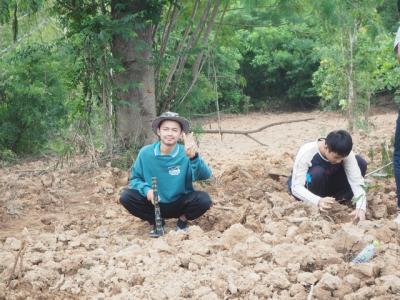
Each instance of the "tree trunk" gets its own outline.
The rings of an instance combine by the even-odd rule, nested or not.
[[[18,22],[17,13],[18,9],[17,2],[15,2],[14,6],[13,19],[12,24],[13,42],[15,43],[17,42],[18,32]]]
[[[355,78],[354,73],[354,62],[353,60],[354,48],[356,40],[356,34],[357,26],[355,25],[353,33],[350,27],[349,34],[349,59],[347,75],[348,79],[348,123],[349,131],[352,132],[354,128],[354,120],[356,117],[355,112],[356,102],[355,104],[356,99],[355,92],[356,92],[355,88],[354,79]]]
[[[106,147],[105,153],[113,153],[114,142],[113,121],[112,123],[113,115],[113,107],[112,100],[110,92],[110,88],[111,80],[110,76],[106,76],[103,80],[101,85],[102,91],[101,96],[103,107],[104,124],[103,125],[103,134]],[[106,65],[104,58],[103,60],[104,65]]]
[[[141,146],[154,140],[154,136],[151,129],[151,123],[156,115],[154,68],[152,62],[153,26],[150,22],[141,22],[136,19],[128,24],[134,23],[132,26],[126,25],[126,31],[132,31],[124,35],[113,35],[112,50],[113,55],[122,66],[124,70],[114,73],[114,81],[116,88],[115,92],[116,106],[115,104],[117,138],[119,138],[125,148],[135,145]],[[112,17],[115,21],[121,19],[127,15],[144,12],[146,3],[139,0],[122,1],[124,0],[112,0]]]

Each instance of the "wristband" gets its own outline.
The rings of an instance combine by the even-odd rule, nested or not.
[[[197,157],[198,159],[199,154],[198,156],[198,152],[196,152],[196,154],[191,158],[189,159],[192,161],[196,159]]]

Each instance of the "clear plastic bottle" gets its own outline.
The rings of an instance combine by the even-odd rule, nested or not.
[[[356,264],[365,263],[372,259],[375,254],[376,250],[380,245],[379,241],[376,240],[372,243],[368,245],[352,260],[352,264]]]

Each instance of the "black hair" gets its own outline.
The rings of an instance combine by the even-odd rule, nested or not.
[[[343,157],[344,157],[348,156],[352,149],[353,144],[351,135],[346,131],[344,130],[336,130],[338,131],[333,131],[328,134],[325,140],[325,143],[328,148],[330,152],[333,152]]]

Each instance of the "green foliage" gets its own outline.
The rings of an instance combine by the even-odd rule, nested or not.
[[[355,1],[327,0],[315,2],[314,11],[324,26],[319,38],[322,46],[318,47],[321,58],[320,69],[313,75],[313,81],[319,96],[322,98],[321,106],[326,109],[336,109],[340,108],[348,113],[349,129],[353,130],[353,124],[364,126],[368,124],[367,118],[370,105],[371,96],[374,91],[374,54],[376,46],[375,38],[382,28],[377,8],[382,1]]]
[[[17,156],[12,150],[8,149],[1,149],[0,147],[0,166],[4,164],[13,163],[15,163],[17,160]]]
[[[195,85],[190,94],[185,101],[181,103],[177,102],[174,103],[172,110],[176,111],[186,116],[191,114],[202,113],[206,112],[215,111],[215,105],[211,105],[215,102],[215,95],[212,84],[205,76],[201,74],[196,85]],[[177,99],[181,99],[181,98],[187,90],[184,88],[188,86],[184,84],[190,84],[191,78],[188,73],[181,81],[183,88],[179,91],[183,92],[177,95]]]
[[[126,170],[133,166],[132,162],[134,162],[140,149],[134,145],[129,149],[128,149],[116,156],[111,160],[111,166],[114,167]]]
[[[12,161],[16,154],[43,151],[53,151],[60,155],[72,154],[75,146],[88,140],[100,148],[104,147],[101,140],[103,125],[108,121],[104,113],[125,101],[113,99],[118,91],[127,92],[140,86],[142,82],[131,82],[117,86],[112,75],[129,70],[129,60],[122,63],[112,54],[114,37],[133,38],[137,29],[152,24],[155,30],[153,54],[155,58],[157,97],[173,100],[167,108],[188,116],[215,112],[218,98],[220,111],[246,112],[250,109],[267,110],[274,108],[307,108],[319,105],[323,109],[348,111],[349,107],[349,65],[353,66],[352,78],[355,88],[354,123],[366,128],[368,124],[367,115],[370,103],[380,94],[390,94],[400,105],[400,67],[395,58],[392,47],[398,16],[395,2],[388,0],[362,0],[353,1],[331,0],[312,1],[296,0],[258,0],[229,2],[224,21],[220,23],[222,7],[228,2],[223,0],[207,43],[203,41],[204,28],[192,48],[183,48],[182,52],[176,51],[187,25],[191,25],[187,45],[200,19],[201,13],[197,13],[193,23],[188,24],[195,1],[189,0],[180,1],[164,0],[141,1],[59,0],[50,1],[0,0],[0,20],[2,35],[0,39],[0,159]],[[164,31],[164,24],[168,24],[169,8],[179,8],[179,13],[168,38],[163,56],[158,56]],[[162,85],[174,61],[186,55],[182,73],[175,73],[166,92],[162,93]],[[196,84],[189,90],[193,80],[192,67],[199,52],[204,51],[205,60]],[[14,21],[14,7],[17,5],[17,18],[20,41],[12,45],[11,25]],[[355,37],[353,52],[349,50],[348,35]],[[134,45],[138,51],[150,45],[138,42]],[[207,2],[199,1],[198,12],[202,12]],[[53,17],[49,17],[46,5],[52,7]],[[73,137],[77,134],[81,137],[80,141]]]
[[[218,96],[219,106],[219,110],[228,110],[231,112],[240,112],[245,105],[248,97],[243,94],[243,88],[246,80],[237,73],[240,67],[240,61],[242,57],[238,49],[230,47],[220,46],[212,53],[210,58],[203,71],[200,75],[197,83],[187,98],[182,104],[178,103],[174,103],[173,110],[177,110],[184,115],[209,113],[217,111],[216,101]],[[192,79],[189,70],[182,79],[182,88],[177,96],[178,100],[182,97],[186,91],[185,87],[189,85]],[[217,93],[215,90],[215,85],[217,85]]]
[[[384,1],[380,1],[380,5],[377,6],[377,11],[384,26],[389,32],[393,32],[397,30],[398,26],[399,12],[399,5],[400,5],[399,1],[387,0],[382,0]]]
[[[320,105],[323,109],[330,110],[336,110],[340,108],[345,109],[347,104],[347,90],[342,87],[346,87],[346,80],[345,75],[343,72],[343,64],[336,63],[341,60],[338,56],[339,49],[334,45],[330,45],[332,46],[321,49],[320,48],[321,56],[326,58],[321,59],[318,70],[313,75],[313,84],[318,94],[321,98]]]
[[[235,112],[246,111],[248,108],[250,100],[248,96],[244,94],[244,89],[246,85],[246,78],[239,72],[240,68],[240,64],[243,58],[238,48],[225,46],[221,46],[216,51],[214,63],[216,70],[216,77],[218,88],[218,93],[220,110],[227,110]],[[210,82],[215,80],[212,74],[212,70],[208,70]]]
[[[22,15],[27,15],[37,13],[41,6],[42,6],[43,0],[0,0],[0,24],[11,23],[14,44],[17,40],[19,31],[19,17]]]
[[[395,54],[393,50],[393,36],[384,33],[377,37],[372,58],[374,62],[374,67],[372,75],[374,79],[373,81],[374,91],[378,93],[387,91],[396,94],[395,100],[398,105],[400,104],[400,98],[397,93],[400,89],[400,67],[398,63],[395,58]]]
[[[258,102],[273,101],[278,101],[282,104],[288,102],[293,105],[311,106],[316,104],[318,99],[313,87],[311,77],[313,73],[317,68],[319,59],[318,54],[314,52],[315,42],[309,35],[311,29],[304,22],[295,28],[290,24],[283,24],[279,26],[274,26],[262,28],[256,28],[251,31],[245,30],[238,31],[238,38],[241,42],[240,47],[241,52],[244,57],[241,66],[241,71],[247,82],[245,92]]]
[[[70,63],[53,47],[37,44],[20,49],[14,53],[10,53],[5,59],[0,62],[0,144],[2,149],[10,150],[16,153],[33,153],[39,150],[49,139],[49,135],[61,126],[62,118],[66,115],[65,100],[67,93],[67,85],[65,81],[66,66]]]
[[[358,39],[358,45],[355,52],[354,61],[356,67],[355,80],[358,100],[356,108],[360,114],[367,109],[366,106],[374,96],[384,92],[396,93],[399,89],[400,85],[400,77],[399,66],[395,58],[393,50],[393,37],[385,33],[379,35],[373,38],[369,36],[366,28],[361,28]],[[340,53],[340,49],[339,45],[335,44],[328,47],[323,47],[319,48],[321,55],[320,67],[313,75],[313,83],[321,99],[320,104],[322,108],[330,110],[343,109],[347,109],[347,82],[346,75],[343,71],[346,67],[346,61]],[[395,97],[396,102],[400,103],[400,98]]]

